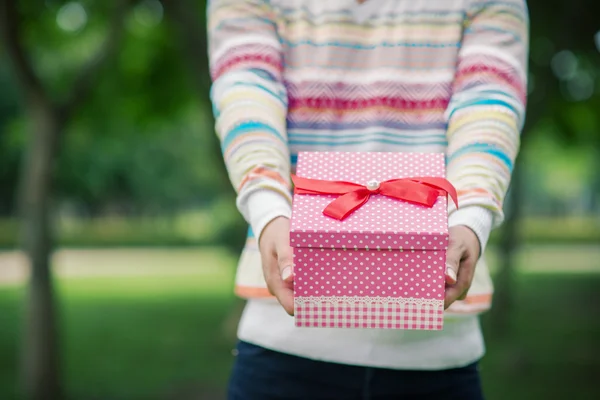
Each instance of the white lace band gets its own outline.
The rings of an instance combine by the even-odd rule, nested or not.
[[[296,326],[303,327],[358,328],[403,329],[434,330],[441,330],[443,326],[444,300],[433,299],[386,297],[332,296],[295,297],[295,314]]]

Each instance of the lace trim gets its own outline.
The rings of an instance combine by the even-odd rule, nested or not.
[[[392,305],[397,305],[401,306],[414,305],[420,307],[431,307],[436,308],[443,307],[444,301],[436,299],[410,298],[386,297],[370,297],[348,296],[308,296],[304,297],[295,297],[295,305],[306,305],[310,304],[319,305],[325,305],[327,304],[337,306],[341,305],[352,306]]]

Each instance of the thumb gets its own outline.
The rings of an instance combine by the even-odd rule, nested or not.
[[[291,283],[293,280],[293,250],[287,242],[281,244],[277,249],[277,260],[282,280],[287,283]]]
[[[279,270],[281,277],[281,286],[277,297],[279,301],[288,314],[293,315],[294,313],[294,303],[293,280],[293,251],[287,240],[282,240],[276,250],[277,252],[277,261]]]
[[[447,250],[446,257],[446,283],[450,285],[456,284],[460,262],[462,256],[462,252],[459,246],[451,241]]]

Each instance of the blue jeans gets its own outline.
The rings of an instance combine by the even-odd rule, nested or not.
[[[245,342],[239,342],[237,348],[238,352],[229,383],[228,400],[282,400],[287,399],[310,400],[411,400],[483,400],[483,397],[477,363],[460,368],[436,371],[422,371],[398,370],[353,366],[312,360],[273,351]]]

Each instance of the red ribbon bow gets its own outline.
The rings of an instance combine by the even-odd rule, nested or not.
[[[323,210],[323,214],[338,220],[343,220],[367,202],[371,194],[378,194],[419,205],[432,207],[440,196],[450,195],[458,208],[458,202],[456,190],[450,182],[443,178],[421,177],[388,180],[380,183],[374,182],[365,186],[354,183],[342,181],[332,181],[304,178],[292,175],[295,194],[310,194],[314,195],[325,194],[341,195]]]

